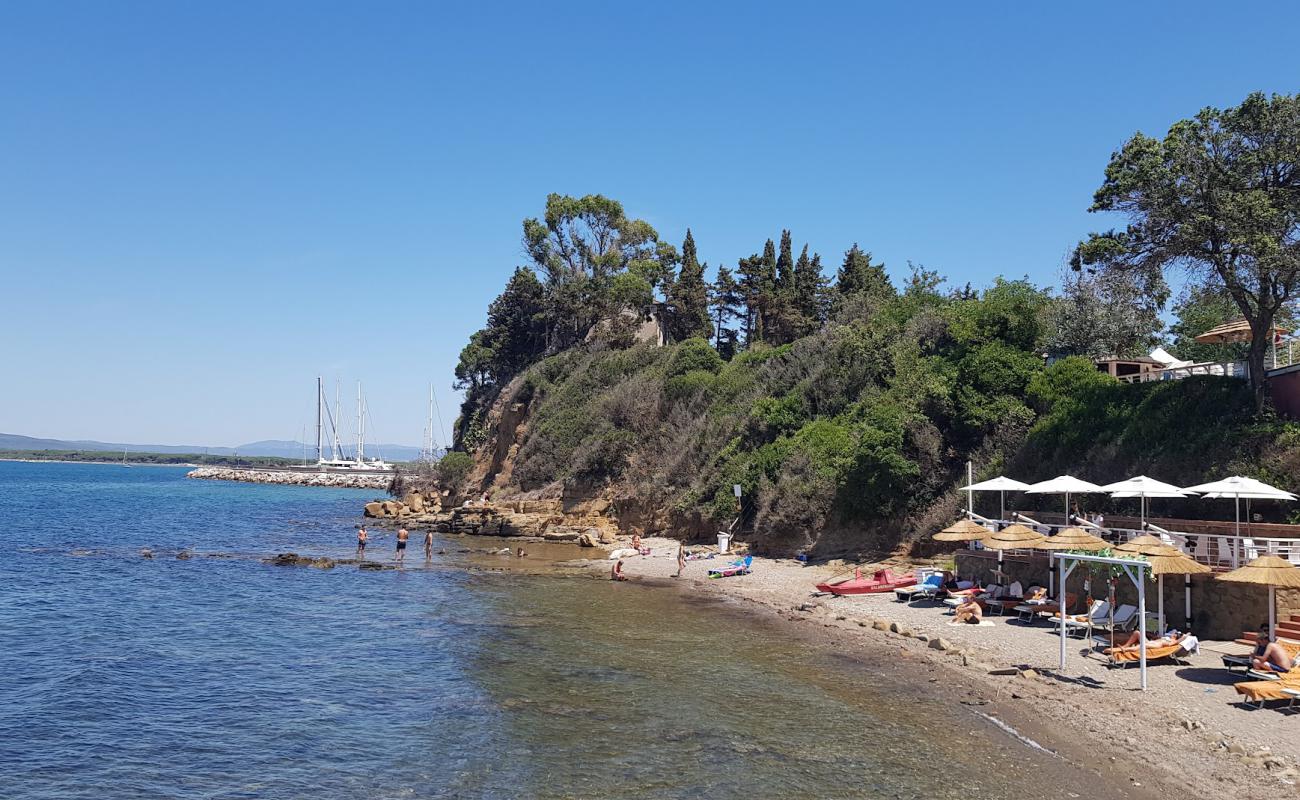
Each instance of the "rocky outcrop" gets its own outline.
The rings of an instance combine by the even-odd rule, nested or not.
[[[252,469],[217,467],[199,467],[187,473],[187,478],[234,481],[256,483],[348,488],[386,489],[392,477],[385,475],[308,472],[264,469]]]

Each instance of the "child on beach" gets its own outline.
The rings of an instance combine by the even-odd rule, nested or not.
[[[620,558],[616,563],[611,570],[611,580],[616,581],[625,581],[629,579],[623,574],[622,569],[624,561]]]

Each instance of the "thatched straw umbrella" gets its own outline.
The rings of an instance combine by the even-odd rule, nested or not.
[[[1151,574],[1157,577],[1158,587],[1158,614],[1162,631],[1164,627],[1163,592],[1163,576],[1167,574],[1184,574],[1185,598],[1185,616],[1190,625],[1191,613],[1191,592],[1190,575],[1211,573],[1212,569],[1196,561],[1177,548],[1167,544],[1157,537],[1149,534],[1142,534],[1116,547],[1117,554],[1128,554],[1141,557],[1151,565]]]
[[[1073,550],[1096,551],[1106,549],[1110,546],[1107,542],[1077,527],[1071,527],[1060,530],[1057,534],[1045,538],[1036,545],[1036,549],[1049,550]]]
[[[1021,524],[1013,524],[1002,530],[994,532],[989,532],[982,538],[981,542],[985,547],[996,550],[1021,549],[1035,549],[1045,536]]]
[[[1262,556],[1239,568],[1218,576],[1216,580],[1269,586],[1269,622],[1270,638],[1275,637],[1276,614],[1275,597],[1275,588],[1300,588],[1300,571],[1286,560],[1276,556]]]
[[[938,541],[959,542],[980,541],[990,533],[989,529],[969,519],[964,518],[933,535],[933,539]]]

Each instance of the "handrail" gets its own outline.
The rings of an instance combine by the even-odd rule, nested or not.
[[[1157,533],[1165,544],[1177,548],[1196,561],[1216,569],[1235,568],[1262,555],[1276,555],[1300,567],[1300,537],[1267,537],[1244,535],[1209,533],[1191,533],[1165,529],[1148,522],[1146,528]],[[1143,530],[1113,527],[1099,528],[1093,526],[1106,541],[1119,544],[1147,532]],[[1013,513],[1014,521],[1030,522],[1041,532],[1056,533],[1070,525],[1039,523],[1021,514]],[[1006,554],[1028,555],[1043,552],[1029,548],[1017,548],[1002,551]],[[1011,523],[1005,520],[989,520],[999,526]]]

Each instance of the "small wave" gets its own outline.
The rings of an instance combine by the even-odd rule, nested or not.
[[[977,711],[973,712],[988,721],[1009,735],[1023,744],[1031,748],[1055,757],[1059,756],[1056,752],[1045,747],[1034,740],[1022,734],[1016,729],[999,718]]]

